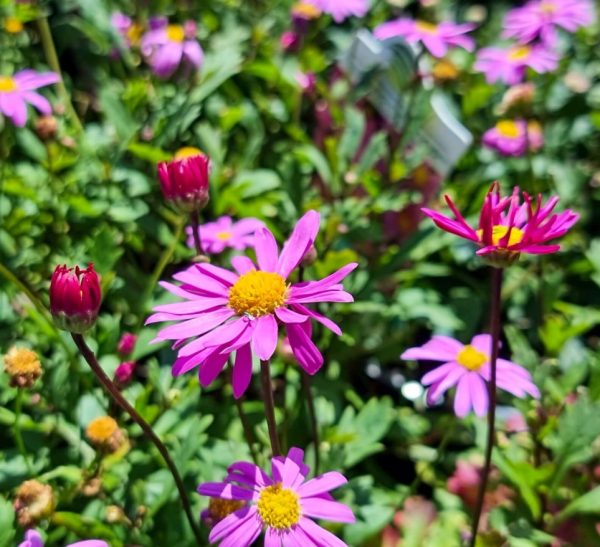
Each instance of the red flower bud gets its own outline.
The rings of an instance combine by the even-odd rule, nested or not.
[[[121,387],[123,387],[129,384],[135,372],[136,364],[134,361],[128,361],[120,364],[115,371],[114,378],[117,384]]]
[[[121,337],[118,343],[117,349],[118,353],[124,356],[128,356],[134,351],[137,339],[137,336],[131,333],[124,333]]]
[[[52,276],[50,287],[50,306],[52,315],[58,327],[71,332],[82,333],[91,327],[95,322],[101,302],[101,290],[98,274],[94,271],[93,264],[89,264],[87,268],[82,269],[77,266],[69,269],[65,264],[57,266]]]
[[[172,202],[184,212],[189,212],[200,210],[209,202],[209,182],[210,160],[206,155],[200,154],[166,162],[158,163],[158,175],[163,194],[167,200]]]

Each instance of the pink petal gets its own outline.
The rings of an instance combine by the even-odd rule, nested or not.
[[[265,316],[258,318],[252,336],[252,350],[260,359],[266,361],[270,359],[276,350],[278,339],[278,327],[276,319],[273,315],[265,315]]]
[[[278,319],[284,323],[302,323],[310,319],[307,316],[296,312],[286,307],[281,307],[274,311]]]
[[[320,280],[294,284],[291,288],[291,291],[294,296],[304,296],[320,292],[325,289],[340,282],[352,272],[358,265],[357,263],[350,263],[341,268],[328,276]]]
[[[236,256],[231,259],[231,263],[233,267],[238,273],[238,274],[242,275],[251,271],[256,270],[256,266],[251,259],[245,256]]]
[[[311,517],[337,522],[350,523],[354,523],[356,519],[351,509],[347,506],[341,503],[334,501],[329,501],[319,497],[305,498],[301,499],[302,514]]]
[[[406,360],[424,360],[447,361],[453,361],[457,355],[465,346],[456,340],[446,336],[437,335],[421,347],[410,348],[401,354],[400,358]]]
[[[277,271],[282,277],[287,278],[300,262],[315,240],[319,229],[320,219],[320,214],[312,210],[306,213],[297,223],[290,237],[285,244],[278,260]]]
[[[199,370],[199,379],[202,386],[205,387],[209,386],[223,369],[229,357],[229,354],[221,354],[215,353],[208,358],[202,365]]]
[[[478,373],[470,373],[465,377],[469,383],[469,386],[471,398],[476,415],[482,417],[487,414],[488,406],[488,386]]]
[[[342,332],[340,327],[334,322],[328,318],[323,315],[300,304],[295,304],[294,308],[298,310],[302,313],[317,321],[336,334],[336,335],[341,336]]]
[[[223,284],[223,285],[230,286],[234,285],[239,279],[239,276],[232,272],[226,269],[216,266],[212,264],[198,264],[196,267],[198,271],[207,275],[213,278]]]
[[[228,467],[228,478],[235,481],[242,482],[251,486],[255,490],[259,487],[264,487],[272,484],[272,482],[264,471],[255,464],[247,462],[236,462]]]
[[[421,380],[421,384],[425,386],[440,382],[446,377],[448,373],[455,369],[458,365],[454,362],[448,362],[432,370],[424,375]]]
[[[428,391],[427,396],[427,404],[431,405],[435,403],[443,393],[455,385],[467,372],[467,370],[456,363],[453,363],[456,367],[448,373],[445,378],[431,386]]]
[[[22,97],[29,103],[33,106],[40,112],[45,115],[50,115],[52,112],[52,108],[49,102],[46,98],[35,92],[31,91],[26,92],[22,93]]]
[[[212,348],[207,348],[195,354],[189,356],[177,358],[172,367],[172,375],[177,376],[181,375],[191,370],[202,363],[213,353],[217,352],[217,348],[211,347]]]
[[[267,528],[265,534],[264,543],[264,547],[282,547],[282,535],[278,532],[271,528]]]
[[[481,334],[473,337],[470,344],[476,349],[481,352],[485,354],[488,358],[491,356],[492,346],[492,336],[489,334]]]
[[[278,249],[276,241],[272,233],[267,228],[261,228],[255,233],[254,240],[254,244],[258,265],[261,271],[275,272],[277,267],[278,253]]]
[[[214,482],[214,483],[209,482],[200,484],[197,489],[197,492],[202,495],[207,496],[230,500],[244,500],[249,501],[254,498],[253,492],[245,488],[223,482],[219,483]]]
[[[458,417],[463,418],[470,412],[472,404],[471,401],[471,394],[469,382],[469,372],[468,374],[463,375],[458,382],[454,403],[454,409],[455,413]]]
[[[318,349],[303,329],[298,324],[287,324],[286,329],[289,341],[294,355],[300,364],[308,374],[313,375],[320,369],[323,363],[323,357]]]
[[[232,376],[232,384],[234,396],[237,400],[244,394],[250,383],[252,375],[252,356],[249,344],[245,344],[236,351],[236,356]]]
[[[347,483],[347,479],[340,473],[335,471],[331,471],[314,478],[299,486],[297,493],[302,497],[311,497],[334,489]]]
[[[176,340],[198,336],[207,332],[220,325],[228,319],[236,315],[230,308],[222,307],[218,309],[204,314],[197,318],[184,321],[178,324],[167,327],[158,332],[157,339],[162,340]]]
[[[248,327],[248,321],[242,318],[239,318],[218,327],[209,333],[187,344],[179,351],[178,356],[183,357],[188,356],[196,353],[206,348],[228,344],[233,340],[240,336]]]
[[[317,545],[320,547],[348,547],[347,544],[335,536],[330,532],[319,526],[311,520],[303,517],[300,520],[297,526],[301,531]]]
[[[261,524],[257,517],[257,510],[255,506],[242,508],[229,515],[213,527],[209,536],[209,542],[215,543],[233,534],[240,528],[256,526],[260,529]],[[212,496],[223,498],[225,496]],[[204,495],[212,495],[210,494],[204,494],[199,492]]]

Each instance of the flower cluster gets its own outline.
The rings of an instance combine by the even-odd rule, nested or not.
[[[527,151],[536,152],[542,147],[544,142],[542,129],[538,122],[534,121],[526,121],[522,119],[512,120],[504,119],[497,122],[495,126],[484,133],[482,141],[484,145],[497,151],[504,156],[523,156]]]
[[[520,199],[520,189],[516,186],[511,196],[501,197],[499,184],[494,183],[487,194],[481,211],[477,229],[470,226],[458,210],[449,196],[445,196],[445,200],[455,216],[454,220],[426,207],[421,210],[433,220],[438,227],[475,243],[481,248],[476,252],[497,265],[502,266],[519,259],[520,253],[537,254],[545,254],[557,252],[561,246],[557,244],[550,245],[549,242],[563,236],[579,220],[579,215],[570,210],[559,213],[553,213],[560,198],[554,196],[542,206],[542,196],[538,195],[536,200],[523,191],[523,204]]]
[[[203,224],[198,230],[203,250],[209,254],[219,254],[228,248],[238,251],[242,251],[254,245],[254,235],[256,231],[264,227],[264,223],[258,219],[252,218],[245,218],[235,223],[230,216],[222,216],[214,221]],[[189,226],[187,230],[188,238],[188,246],[194,248],[193,228]]]
[[[254,247],[258,263],[244,256],[235,256],[231,262],[235,272],[209,264],[195,265],[173,276],[182,286],[162,282],[163,287],[185,301],[156,307],[147,324],[168,321],[176,323],[160,330],[155,341],[174,340],[179,355],[173,366],[173,374],[180,375],[198,366],[201,385],[208,386],[223,369],[230,355],[235,352],[232,382],[235,397],[240,397],[246,390],[251,379],[253,354],[263,361],[270,360],[277,346],[280,325],[284,325],[295,358],[309,374],[315,374],[323,364],[323,356],[311,338],[311,320],[316,320],[335,333],[341,334],[340,328],[331,320],[306,306],[318,302],[352,302],[352,296],[344,290],[340,282],[356,267],[355,263],[349,264],[322,280],[288,284],[288,278],[312,247],[319,229],[320,215],[314,211],[309,211],[300,219],[280,253],[273,234],[264,227],[254,234]]]
[[[402,18],[384,23],[375,28],[374,34],[378,39],[383,40],[395,37],[401,37],[409,43],[420,43],[435,57],[444,57],[450,47],[461,47],[469,51],[473,51],[475,44],[474,40],[466,34],[475,28],[475,24],[457,24],[450,22],[443,22],[439,24],[434,24],[426,21],[407,18]]]
[[[238,502],[239,505],[226,505],[226,509],[234,511],[227,514],[213,526],[209,539],[212,543],[219,542],[223,546],[249,547],[264,529],[265,535],[264,545],[271,547],[322,545],[341,547],[347,545],[330,532],[317,525],[311,518],[316,518],[345,523],[352,523],[356,520],[350,508],[334,500],[328,492],[347,483],[346,478],[338,472],[332,471],[308,480],[309,469],[303,461],[304,453],[300,448],[291,448],[286,457],[273,457],[271,476],[255,465],[247,462],[238,462],[231,465],[224,481],[220,483],[203,483],[197,488],[200,494],[221,500]]]
[[[421,381],[423,385],[428,386],[427,401],[431,406],[451,387],[457,387],[454,403],[454,410],[457,416],[464,417],[473,409],[478,416],[483,416],[487,413],[489,404],[488,389],[486,382],[490,382],[490,356],[492,348],[492,337],[487,334],[475,335],[469,344],[465,345],[456,340],[446,336],[435,336],[428,342],[422,346],[408,349],[401,355],[401,359],[410,360],[441,361],[442,365],[424,375]],[[534,385],[530,373],[519,365],[504,359],[497,359],[497,387],[521,398],[528,394],[537,399],[540,394],[538,388]]]
[[[59,81],[59,76],[53,72],[47,72],[41,73],[30,69],[26,69],[9,76],[0,75],[0,113],[10,119],[15,126],[20,127],[25,126],[28,117],[27,110],[28,103],[33,106],[40,112],[45,115],[50,115],[52,112],[52,108],[48,100],[34,90],[55,83]]]

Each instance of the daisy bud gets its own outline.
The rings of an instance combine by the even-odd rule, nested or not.
[[[86,428],[86,436],[92,445],[102,452],[113,453],[119,450],[126,443],[126,439],[125,435],[114,419],[108,416],[102,416],[91,421]]]
[[[52,139],[56,136],[58,129],[58,123],[56,118],[51,115],[43,116],[37,119],[35,123],[35,130],[38,137],[43,141],[48,141]]]
[[[38,522],[51,516],[53,512],[55,503],[53,492],[51,487],[34,480],[27,480],[18,487],[13,505],[17,516],[18,523],[24,528],[35,526]]]
[[[5,371],[11,378],[10,383],[12,387],[20,387],[18,388],[32,387],[35,382],[42,374],[41,364],[37,355],[34,351],[26,348],[13,346],[4,357],[4,363]]]
[[[137,340],[137,336],[131,333],[125,332],[121,337],[118,343],[117,349],[118,353],[124,356],[127,356],[133,353]]]
[[[52,315],[58,327],[64,330],[76,333],[82,333],[89,329],[95,323],[101,303],[101,291],[99,278],[93,267],[90,263],[87,268],[82,269],[77,266],[69,269],[65,264],[57,266],[52,277],[50,287],[50,306]]]
[[[114,375],[114,379],[118,386],[123,387],[130,383],[135,371],[136,363],[133,361],[128,361],[120,364],[117,368]]]
[[[158,174],[161,187],[164,197],[173,203],[182,211],[188,213],[200,210],[205,207],[209,199],[209,173],[210,161],[207,155],[200,154],[195,155],[158,164]]]

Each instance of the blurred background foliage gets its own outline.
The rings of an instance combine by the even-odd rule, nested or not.
[[[263,219],[282,241],[305,209],[314,208],[323,213],[317,259],[306,276],[324,276],[351,260],[361,264],[347,284],[357,302],[327,310],[345,331],[340,339],[316,332],[327,365],[313,381],[321,436],[321,470],[337,469],[351,478],[340,497],[357,512],[357,524],[334,530],[351,546],[397,545],[398,533],[404,546],[457,546],[470,516],[468,481],[451,493],[448,480],[457,474],[457,462],[477,465],[483,444],[483,419],[455,419],[447,402],[428,410],[416,383],[428,366],[399,362],[400,352],[438,332],[465,340],[487,328],[488,273],[470,247],[406,211],[411,204],[439,204],[442,192],[450,193],[467,216],[476,216],[490,181],[561,196],[561,207],[577,209],[583,218],[562,242],[562,252],[539,259],[523,259],[506,273],[503,354],[530,369],[543,394],[540,402],[501,396],[500,435],[486,545],[594,545],[599,541],[595,526],[600,510],[600,354],[600,239],[598,210],[600,198],[600,69],[597,27],[584,29],[563,45],[565,54],[556,72],[528,78],[537,85],[533,113],[542,124],[546,144],[540,152],[521,158],[503,158],[479,145],[482,133],[498,120],[497,107],[506,88],[471,71],[473,55],[461,50],[448,55],[457,68],[456,79],[436,85],[474,136],[474,143],[452,173],[425,191],[415,173],[426,157],[420,148],[395,143],[393,132],[384,126],[363,138],[375,111],[362,100],[364,93],[340,74],[338,61],[359,28],[371,28],[403,10],[462,21],[482,16],[474,35],[480,48],[496,41],[507,4],[491,3],[374,1],[368,16],[336,25],[326,15],[315,21],[301,51],[284,52],[278,38],[291,26],[289,1],[255,0],[113,2],[108,0],[67,0],[32,3],[1,0],[0,15],[24,22],[21,33],[0,32],[1,71],[53,68],[40,21],[48,21],[76,117],[58,86],[44,90],[54,106],[56,127],[47,135],[31,111],[28,126],[17,130],[5,119],[0,130],[0,348],[4,354],[15,344],[30,347],[39,354],[45,374],[21,402],[7,375],[0,375],[0,545],[13,546],[23,537],[12,508],[15,487],[32,476],[52,486],[57,499],[56,513],[43,525],[50,547],[83,537],[102,537],[114,545],[192,545],[170,474],[134,425],[118,417],[130,440],[130,448],[106,457],[94,450],[83,434],[91,419],[108,413],[109,404],[67,336],[54,327],[46,310],[49,278],[56,263],[93,263],[102,276],[104,303],[91,342],[108,374],[118,366],[117,342],[124,331],[138,333],[136,378],[123,392],[164,439],[188,485],[197,513],[207,502],[192,493],[199,482],[220,479],[228,463],[249,458],[227,380],[221,379],[202,391],[194,374],[174,379],[169,371],[175,355],[165,346],[147,344],[157,329],[142,325],[152,306],[167,299],[156,283],[187,265],[195,253],[185,245],[184,219],[165,204],[156,181],[155,164],[184,146],[199,147],[212,158],[211,200],[202,217],[208,221],[222,214]],[[185,79],[158,80],[133,48],[127,48],[110,22],[117,9],[144,23],[152,14],[196,21],[206,58],[200,72]],[[306,447],[310,463],[314,453],[298,368],[281,354],[273,363],[278,417],[285,445]],[[267,460],[268,435],[256,384],[242,402]],[[417,136],[423,124],[418,102],[404,131]],[[298,84],[298,72],[316,74],[316,87],[308,92]],[[15,419],[23,436],[29,460],[16,448]],[[525,421],[524,431],[510,429],[517,410]]]

